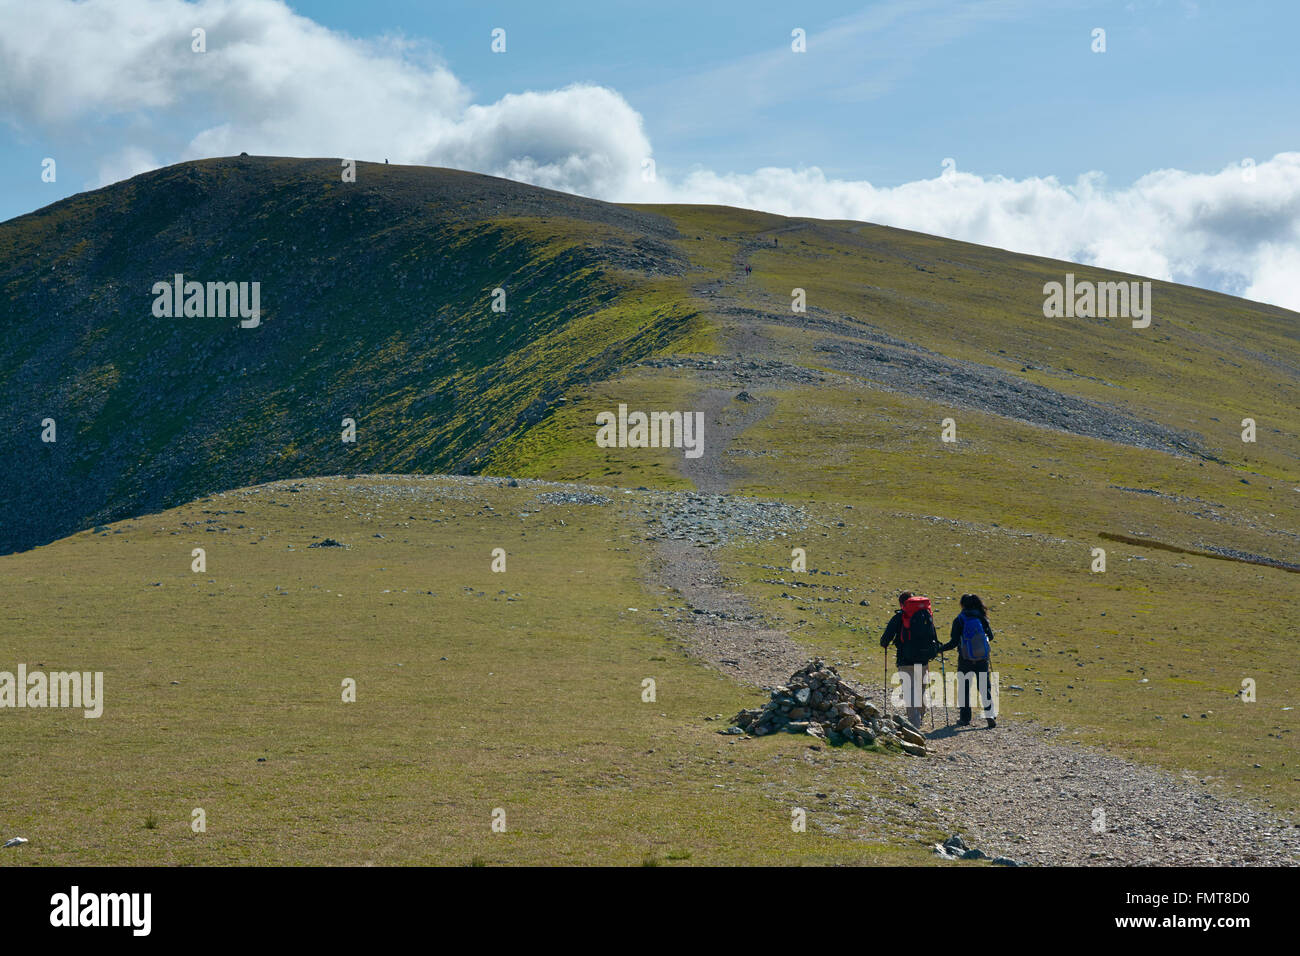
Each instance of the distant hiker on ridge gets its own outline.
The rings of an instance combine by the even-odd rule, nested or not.
[[[973,691],[978,691],[988,729],[996,728],[996,722],[991,693],[990,644],[993,634],[987,618],[987,611],[980,598],[973,594],[963,594],[960,600],[962,611],[954,620],[950,632],[950,641],[940,649],[944,651],[957,647],[959,652],[957,687],[957,700],[960,706],[958,726],[969,726],[973,717],[970,699]]]
[[[939,652],[939,644],[931,612],[930,599],[904,591],[898,597],[900,608],[890,620],[880,640],[881,647],[887,649],[892,643],[897,646],[896,665],[902,679],[902,689],[908,720],[919,730],[926,709],[925,700],[928,664]]]

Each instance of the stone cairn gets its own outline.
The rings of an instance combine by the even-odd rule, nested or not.
[[[724,733],[763,736],[779,732],[800,733],[822,739],[833,745],[851,742],[857,746],[886,745],[916,756],[927,756],[926,740],[919,730],[903,717],[896,715],[885,716],[865,695],[841,679],[834,667],[817,657],[793,674],[786,683],[773,689],[769,700],[764,706],[739,712]]]

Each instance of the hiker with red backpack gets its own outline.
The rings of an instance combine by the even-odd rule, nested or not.
[[[896,666],[902,677],[902,687],[908,720],[919,730],[926,709],[925,700],[928,678],[928,664],[939,652],[940,648],[928,598],[903,591],[898,598],[900,608],[890,620],[880,640],[881,647],[886,649],[893,643],[896,647]]]
[[[990,662],[993,633],[988,621],[986,608],[980,598],[973,594],[963,594],[960,600],[962,611],[954,620],[950,632],[950,641],[942,646],[941,651],[958,648],[957,700],[960,706],[958,726],[969,726],[972,719],[970,700],[973,691],[977,691],[989,729],[996,728],[996,717],[992,700]]]

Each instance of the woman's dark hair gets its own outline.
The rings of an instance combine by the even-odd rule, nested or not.
[[[911,592],[904,591],[898,595],[898,602],[901,607],[908,599],[909,599],[913,596]]]
[[[961,605],[964,610],[970,610],[982,617],[987,616],[987,610],[978,595],[970,594],[961,596]]]

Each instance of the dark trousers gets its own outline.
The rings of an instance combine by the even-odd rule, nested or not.
[[[959,658],[958,665],[958,676],[956,692],[957,701],[960,707],[959,720],[969,722],[972,716],[971,697],[978,696],[983,709],[983,715],[987,718],[993,716],[993,709],[988,660],[975,662]]]

